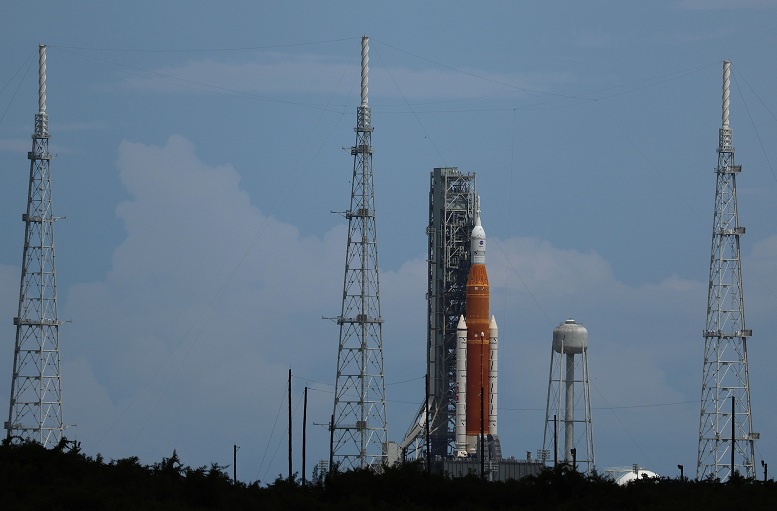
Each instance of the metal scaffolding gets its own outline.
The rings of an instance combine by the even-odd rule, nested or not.
[[[428,384],[426,390],[428,405],[423,404],[400,445],[408,459],[426,457],[426,448],[433,459],[455,455],[456,366],[457,325],[460,317],[466,313],[466,285],[470,262],[470,234],[475,222],[476,196],[476,179],[474,173],[464,174],[454,167],[434,168],[430,175],[428,242],[428,303],[427,368]],[[427,422],[429,426],[429,446],[426,445],[426,426]]]
[[[706,327],[703,334],[705,340],[697,466],[697,478],[726,480],[735,472],[746,478],[755,478],[754,441],[759,435],[752,432],[752,423],[747,353],[747,340],[752,334],[752,330],[746,328],[742,287],[740,251],[740,236],[744,235],[746,229],[739,225],[736,191],[736,177],[741,171],[741,165],[735,165],[732,131],[729,125],[729,103],[730,61],[724,61],[722,127],[719,132],[718,163],[716,169],[716,189],[711,254]]]
[[[12,441],[33,440],[49,448],[60,443],[65,428],[62,417],[59,339],[54,241],[54,222],[58,219],[53,215],[50,164],[48,121],[46,110],[46,46],[39,45],[39,110],[35,117],[35,130],[32,136],[32,149],[28,154],[30,168],[27,209],[22,216],[25,228],[18,313],[14,320],[16,331],[9,414],[5,427],[8,439]]]
[[[362,65],[361,106],[357,109],[356,144],[350,149],[354,159],[350,209],[345,213],[348,220],[348,234],[341,315],[337,319],[340,329],[334,409],[331,424],[330,467],[343,469],[379,467],[387,461],[387,425],[382,343],[382,319],[380,309],[377,240],[375,217],[371,137],[372,129],[367,95],[368,51],[368,37],[362,37]]]

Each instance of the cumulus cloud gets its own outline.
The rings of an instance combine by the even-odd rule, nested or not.
[[[695,396],[701,363],[693,346],[701,341],[691,319],[705,320],[698,313],[704,306],[706,285],[671,275],[660,282],[631,287],[618,280],[609,262],[596,252],[557,248],[547,241],[533,238],[514,238],[507,240],[490,239],[488,265],[492,296],[492,313],[497,314],[500,330],[500,391],[500,406],[521,431],[520,443],[508,435],[503,440],[510,452],[534,451],[541,447],[553,328],[568,318],[573,318],[589,330],[589,361],[595,437],[613,439],[597,444],[597,457],[610,465],[644,460],[652,441],[643,440],[659,434],[677,439],[671,449],[686,449],[692,456],[695,413],[686,411],[689,392]],[[664,418],[667,413],[678,414],[682,419],[667,424]],[[688,366],[693,367],[692,378],[677,377],[689,373]]]
[[[192,142],[174,135],[162,146],[123,142],[116,163],[129,198],[115,208],[127,235],[114,252],[111,269],[102,281],[77,283],[65,292],[61,309],[74,323],[62,326],[64,417],[87,449],[114,459],[138,454],[145,463],[156,462],[176,449],[189,464],[229,463],[232,443],[240,444],[245,479],[271,479],[286,469],[278,448],[285,445],[285,400],[287,369],[294,371],[295,435],[299,439],[302,386],[311,386],[309,422],[326,422],[331,414],[338,327],[321,317],[339,314],[346,235],[344,224],[318,236],[302,236],[296,227],[266,216],[241,187],[238,168],[201,161]],[[609,262],[596,252],[562,249],[537,238],[489,239],[488,265],[492,292],[491,309],[500,325],[500,403],[503,428],[515,428],[515,435],[502,434],[505,452],[519,455],[541,447],[552,327],[572,316],[589,329],[595,433],[613,441],[597,442],[598,458],[605,464],[628,464],[646,456],[645,437],[671,438],[662,457],[684,449],[693,457],[697,411],[685,403],[698,395],[706,284],[671,275],[658,282],[631,287],[618,280]],[[399,441],[423,398],[422,381],[426,360],[426,260],[409,259],[395,271],[381,272],[381,300],[390,438]],[[767,269],[777,256],[777,241],[768,239],[754,245],[751,267]],[[309,429],[309,460],[327,458],[328,433],[322,428]],[[0,278],[18,286],[18,268],[1,267]]]
[[[510,452],[536,451],[541,445],[550,356],[552,328],[570,316],[589,329],[589,363],[596,449],[601,468],[638,462],[663,470],[671,469],[673,460],[694,460],[696,455],[700,388],[704,340],[701,334],[705,321],[707,282],[670,275],[659,281],[630,287],[617,279],[609,262],[594,252],[558,248],[543,239],[517,238],[506,240],[489,240],[489,273],[492,292],[492,313],[497,314],[500,330],[500,404],[511,425],[521,432],[518,438],[504,435],[503,446]],[[769,362],[777,351],[767,337],[776,327],[773,314],[777,285],[773,270],[777,260],[777,236],[755,242],[751,253],[742,253],[748,327],[754,327],[754,335],[749,343],[750,373],[756,431],[773,421],[776,414],[759,406],[771,385]]]
[[[210,443],[206,433],[216,431],[236,438],[251,431],[269,433],[272,424],[265,411],[276,408],[278,397],[285,387],[285,373],[288,366],[319,379],[334,373],[333,331],[320,318],[338,293],[345,231],[339,227],[321,237],[302,237],[296,228],[263,215],[240,188],[238,173],[229,165],[211,166],[199,160],[190,141],[174,135],[161,147],[126,142],[121,145],[117,165],[130,198],[116,207],[128,235],[114,253],[112,267],[104,281],[75,285],[67,295],[67,309],[75,321],[68,335],[79,339],[67,352],[79,376],[71,376],[80,393],[68,395],[75,413],[87,413],[92,403],[103,403],[98,420],[78,420],[80,432],[102,440],[99,447],[114,456],[130,455],[127,445],[154,459],[165,455],[151,446],[173,448],[187,437],[201,445]],[[221,459],[224,454],[207,448],[196,455],[203,464]],[[299,353],[320,353],[322,357],[300,357]]]

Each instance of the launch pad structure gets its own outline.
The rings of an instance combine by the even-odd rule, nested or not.
[[[428,452],[432,460],[455,455],[457,325],[466,308],[466,284],[470,263],[470,234],[474,226],[477,200],[475,173],[462,173],[457,167],[433,168],[430,174],[428,241],[428,272],[427,377],[426,399],[400,445],[406,459],[426,458]]]
[[[538,461],[503,458],[497,432],[496,386],[497,382],[496,363],[497,327],[494,319],[488,312],[488,284],[485,268],[485,233],[481,225],[475,173],[464,173],[455,167],[434,168],[430,174],[428,241],[427,342],[427,375],[424,401],[399,446],[405,461],[423,459],[431,471],[456,477],[474,473],[491,480],[517,479],[539,473],[543,465]],[[476,279],[471,273],[480,266]]]

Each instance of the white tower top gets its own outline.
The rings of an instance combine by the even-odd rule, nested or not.
[[[475,225],[471,233],[471,255],[473,264],[485,264],[486,244],[486,234],[481,224],[480,211],[477,210]]]
[[[369,59],[368,55],[369,49],[369,36],[363,36],[362,39],[361,62],[361,107],[368,107],[368,83]]]
[[[46,46],[40,43],[39,48],[39,114],[46,114]]]
[[[723,129],[729,129],[729,107],[730,85],[730,61],[726,60],[724,62],[723,84],[722,105],[722,125]]]

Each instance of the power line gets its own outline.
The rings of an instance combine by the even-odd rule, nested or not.
[[[6,89],[17,75],[18,75],[22,68],[26,67],[24,74],[19,81],[6,107],[3,111],[0,117],[0,123],[2,123],[6,115],[31,67],[34,60],[35,51],[33,51],[27,59],[20,66],[2,88],[0,88],[0,95]]]
[[[347,41],[351,41],[359,38],[353,37],[333,39],[328,40],[281,44],[240,47],[208,48],[155,49],[90,47],[80,46],[58,45],[49,45],[49,48],[106,52],[129,53],[180,53],[231,52],[249,51],[275,49],[305,46],[310,46]]]
[[[486,77],[457,68],[441,63],[397,47],[381,41],[378,42],[388,47],[419,59],[450,70],[455,72],[481,80],[511,88],[519,91],[560,97],[570,99],[579,99],[587,101],[597,101],[589,98],[546,91],[535,89],[526,88],[491,78]]]
[[[250,99],[268,102],[284,104],[322,111],[338,113],[343,112],[328,107],[324,107],[247,92],[216,85],[200,81],[187,79],[164,73],[100,58],[84,55],[74,52],[65,50],[65,52],[77,57],[87,60],[91,60],[103,64],[108,64],[120,68],[127,74],[139,76],[150,80],[163,82],[176,87],[214,94],[238,97],[242,99]],[[171,84],[168,80],[173,80]]]

